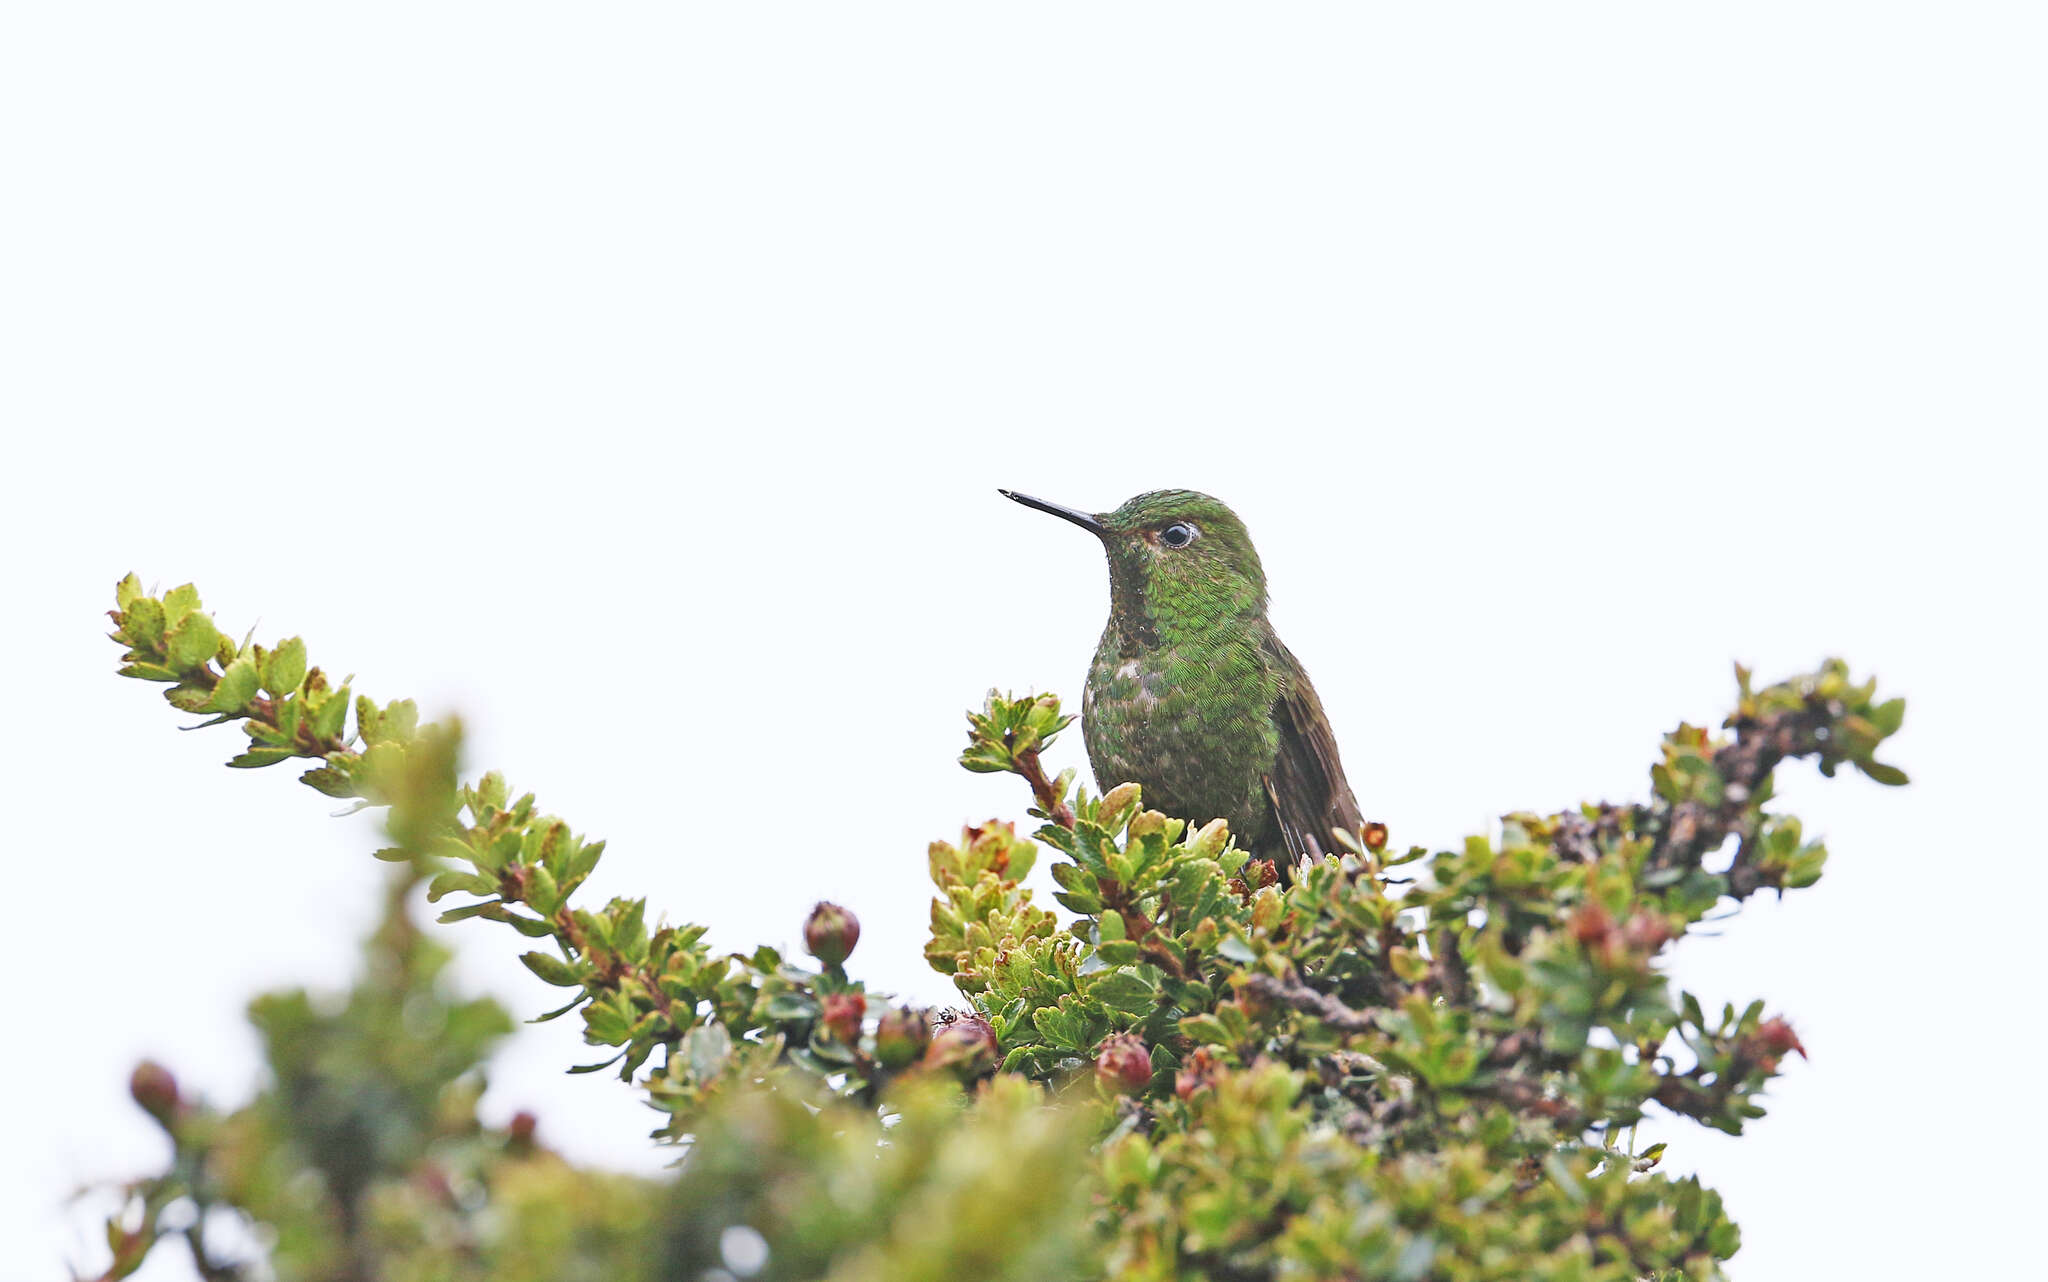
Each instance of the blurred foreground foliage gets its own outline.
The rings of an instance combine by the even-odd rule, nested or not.
[[[1394,850],[1382,825],[1336,835],[1342,854],[1285,874],[1235,848],[1226,828],[1147,811],[1134,784],[1097,797],[1043,771],[1039,756],[1070,720],[1053,697],[990,697],[973,716],[963,766],[1026,780],[1035,832],[992,819],[927,852],[935,896],[925,956],[959,989],[962,1008],[937,1012],[894,1006],[845,971],[860,934],[853,913],[820,903],[804,929],[809,960],[709,951],[700,926],[647,921],[644,900],[571,903],[603,851],[492,774],[461,782],[459,726],[421,725],[410,702],[376,703],[311,667],[297,638],[267,648],[221,635],[189,586],[152,596],[131,575],[116,591],[123,674],[164,683],[174,706],[243,729],[242,768],[304,758],[303,782],[328,796],[389,808],[387,859],[433,900],[462,896],[440,920],[488,919],[546,945],[523,960],[566,999],[601,1058],[571,1071],[617,1070],[662,1117],[655,1136],[679,1146],[679,1176],[663,1183],[574,1171],[537,1145],[530,1119],[501,1134],[477,1125],[478,1063],[509,1024],[494,1004],[448,999],[434,980],[445,957],[407,922],[396,891],[363,983],[336,1015],[301,993],[256,1002],[276,1084],[245,1109],[221,1116],[180,1098],[163,1069],[138,1069],[136,1095],[176,1140],[170,1170],[136,1185],[109,1229],[113,1278],[132,1271],[161,1237],[180,1236],[207,1277],[847,1279],[1714,1279],[1740,1239],[1714,1191],[1657,1171],[1664,1145],[1636,1148],[1635,1125],[1656,1110],[1739,1135],[1799,1037],[1761,1001],[1712,1011],[1663,977],[1673,941],[1759,892],[1812,886],[1828,852],[1771,805],[1775,768],[1791,757],[1905,783],[1876,753],[1905,711],[1835,663],[1765,687],[1738,669],[1738,703],[1718,733],[1684,724],[1664,739],[1647,802],[1505,816],[1499,832],[1450,851]],[[219,1258],[202,1231],[224,1213],[255,1226],[244,1255]],[[1064,915],[1038,905],[1022,881],[1044,850]]]
[[[538,1142],[534,1117],[520,1113],[504,1130],[485,1127],[477,1117],[484,1057],[513,1024],[493,1000],[454,998],[444,976],[449,951],[424,936],[404,908],[417,879],[401,874],[391,882],[381,923],[366,944],[363,974],[354,989],[340,997],[291,989],[259,996],[249,1008],[269,1066],[270,1085],[242,1108],[225,1113],[184,1095],[168,1069],[145,1062],[130,1079],[133,1097],[165,1131],[173,1151],[167,1171],[124,1188],[124,1205],[106,1227],[113,1263],[103,1276],[123,1277],[140,1266],[160,1236],[176,1239],[204,1278],[526,1280],[639,1277],[646,1223],[660,1193],[654,1182],[573,1168]]]

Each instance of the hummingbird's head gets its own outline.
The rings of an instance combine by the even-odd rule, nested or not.
[[[1102,540],[1110,563],[1115,610],[1137,612],[1151,621],[1170,626],[1262,613],[1266,603],[1265,579],[1260,561],[1241,520],[1220,500],[1192,490],[1160,490],[1138,495],[1111,512],[1092,515],[1003,489],[1003,496],[1078,524]]]

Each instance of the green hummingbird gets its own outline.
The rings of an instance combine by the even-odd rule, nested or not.
[[[1225,817],[1239,844],[1284,871],[1302,859],[1319,859],[1331,848],[1331,829],[1359,832],[1363,821],[1322,705],[1305,671],[1268,622],[1265,573],[1243,523],[1229,507],[1211,496],[1188,490],[1161,490],[1138,495],[1113,511],[1093,515],[1012,491],[998,491],[1009,499],[1065,519],[1096,535],[1108,553],[1112,608],[1087,678],[1082,706],[1084,740],[1099,787],[1139,783],[1146,806],[1198,823]]]

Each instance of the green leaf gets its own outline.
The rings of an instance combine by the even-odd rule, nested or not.
[[[165,617],[162,605],[152,598],[139,597],[123,609],[122,630],[131,645],[141,650],[154,650],[164,637]]]
[[[1101,910],[1102,902],[1098,894],[1086,892],[1055,892],[1054,899],[1062,905],[1083,916],[1091,915]]]
[[[1106,941],[1096,947],[1096,955],[1109,965],[1129,965],[1137,963],[1143,955],[1138,943],[1129,941]]]
[[[1219,1018],[1210,1014],[1199,1014],[1183,1018],[1179,1024],[1181,1032],[1194,1041],[1228,1045],[1230,1039],[1227,1029]]]
[[[1246,965],[1256,960],[1257,952],[1240,935],[1232,934],[1219,941],[1216,951],[1222,957]]]
[[[331,767],[316,767],[306,771],[300,776],[301,782],[328,796],[340,799],[349,799],[358,795],[350,775]],[[402,850],[399,854],[401,860],[408,857]]]
[[[521,934],[531,938],[544,938],[554,934],[554,926],[547,921],[510,910],[505,910],[500,914],[496,914],[496,919],[503,921],[512,926]],[[493,900],[485,906],[497,906],[499,901]],[[449,919],[444,915],[443,920]]]
[[[167,625],[173,627],[200,607],[200,597],[195,585],[190,582],[175,588],[164,595],[162,603]]]
[[[1858,768],[1867,776],[1880,784],[1888,786],[1905,786],[1909,781],[1909,777],[1904,771],[1890,765],[1872,760],[1856,762]]]
[[[170,666],[183,671],[201,666],[214,656],[220,635],[212,620],[203,614],[194,613],[185,617],[170,633],[166,650]]]
[[[1829,854],[1824,847],[1815,846],[1792,859],[1787,866],[1783,878],[1783,886],[1788,889],[1804,888],[1818,882]]]
[[[584,844],[567,860],[563,876],[559,879],[562,894],[567,895],[583,881],[595,867],[606,845],[601,840]]]
[[[473,790],[476,808],[476,818],[480,821],[484,819],[486,811],[504,809],[508,796],[508,789],[503,775],[495,770],[487,773],[478,781]],[[359,699],[359,718],[363,704],[367,703],[367,699]]]
[[[825,1029],[821,1027],[813,1030],[807,1048],[812,1055],[829,1066],[828,1071],[848,1066],[855,1062],[856,1054],[854,1049],[831,1038]]]
[[[457,890],[480,895],[489,895],[496,892],[497,884],[492,879],[467,871],[451,869],[438,874],[431,882],[427,894],[429,901],[434,902]]]
[[[580,987],[582,982],[570,965],[559,958],[540,951],[530,951],[521,955],[522,962],[543,982],[560,987]]]
[[[1064,889],[1079,891],[1094,891],[1097,887],[1096,879],[1076,863],[1060,862],[1050,865],[1050,871],[1055,882]]]
[[[646,940],[646,931],[644,919],[645,897],[627,900],[614,898],[607,906],[608,911],[616,914],[612,934],[615,945],[623,952],[629,954],[629,960],[639,960],[631,954],[636,938],[643,953]]]
[[[557,883],[544,864],[528,865],[528,878],[526,900],[535,911],[545,914],[551,913],[561,906],[562,898]]]
[[[265,767],[291,758],[297,754],[290,747],[252,746],[249,750],[233,758],[227,763],[230,767],[247,769]]]
[[[1142,1016],[1151,1010],[1159,996],[1155,989],[1130,971],[1118,970],[1098,977],[1087,989],[1088,995],[1114,1009],[1133,1016]]]
[[[413,737],[419,724],[416,704],[411,700],[396,700],[380,711],[373,702],[366,699],[358,703],[358,728],[366,743],[393,741],[402,742]],[[498,806],[503,807],[503,782],[501,777],[498,783]]]
[[[1104,853],[1104,847],[1109,841],[1108,836],[1097,827],[1083,820],[1076,824],[1073,857],[1085,870],[1099,879],[1109,879],[1112,875]]]
[[[198,713],[210,710],[212,695],[211,691],[203,685],[195,684],[182,684],[172,690],[165,692],[166,700],[182,711]]]
[[[594,1044],[620,1045],[630,1040],[633,1021],[633,1010],[620,993],[615,992],[594,1002],[584,1012],[586,1040]]]
[[[1077,1028],[1074,1020],[1057,1007],[1047,1006],[1035,1009],[1032,1013],[1032,1022],[1039,1035],[1047,1044],[1064,1049],[1079,1050]]]
[[[241,713],[255,695],[259,685],[259,675],[253,657],[245,655],[236,659],[228,665],[213,690],[205,710],[227,713]]]
[[[311,729],[317,739],[330,740],[338,737],[344,725],[350,705],[349,690],[344,686],[338,691],[328,695],[313,713]]]
[[[307,668],[306,648],[302,639],[295,636],[282,642],[268,655],[261,674],[263,688],[274,697],[281,697],[296,690],[304,679]]]
[[[693,1028],[683,1037],[681,1050],[694,1078],[699,1081],[707,1081],[715,1077],[722,1071],[732,1054],[732,1038],[722,1024],[712,1023]]]
[[[565,1005],[525,1021],[531,1024],[537,1024],[551,1021],[574,1010],[588,999],[588,994],[580,994]]]
[[[819,1004],[806,994],[798,992],[782,992],[770,997],[763,1006],[763,1014],[769,1021],[781,1023],[795,1023],[806,1022],[816,1019],[820,1012]]]

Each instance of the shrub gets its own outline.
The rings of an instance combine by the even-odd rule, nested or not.
[[[475,1067],[504,1018],[490,1002],[434,1009],[444,1033],[427,1054],[406,1042],[412,1003],[442,956],[392,907],[381,936],[387,955],[339,1016],[324,1017],[300,994],[257,1003],[277,1085],[242,1111],[217,1117],[144,1071],[135,1094],[178,1142],[171,1171],[138,1184],[108,1232],[120,1277],[167,1231],[160,1212],[174,1202],[234,1208],[264,1227],[277,1274],[297,1278],[622,1276],[650,1263],[663,1278],[1577,1279],[1714,1278],[1740,1241],[1715,1192],[1657,1171],[1663,1145],[1635,1148],[1634,1127],[1653,1107],[1739,1134],[1799,1037],[1761,1001],[1711,1012],[1663,978],[1666,950],[1712,910],[1818,881],[1828,852],[1770,806],[1775,769],[1790,757],[1904,783],[1873,755],[1904,714],[1833,660],[1811,675],[1760,687],[1738,668],[1738,703],[1719,734],[1684,724],[1665,738],[1647,802],[1517,814],[1453,851],[1395,850],[1374,823],[1284,884],[1213,821],[1199,827],[1147,808],[1135,784],[1094,796],[1039,763],[1069,718],[1054,697],[991,695],[970,721],[964,767],[1025,780],[1035,831],[995,818],[931,846],[931,964],[958,988],[963,1007],[935,1014],[892,1005],[848,974],[859,923],[822,903],[804,930],[814,965],[774,951],[714,955],[698,926],[648,922],[644,900],[575,901],[603,850],[494,775],[459,779],[460,731],[332,685],[296,638],[268,648],[221,635],[190,586],[153,597],[130,575],[113,612],[126,675],[166,683],[174,707],[240,727],[250,742],[231,766],[310,762],[300,779],[325,795],[385,808],[401,887],[423,879],[445,922],[486,919],[538,944],[523,960],[568,999],[544,1020],[576,1013],[600,1058],[571,1071],[614,1070],[662,1114],[659,1139],[688,1146],[672,1186],[571,1172],[516,1134],[486,1134],[474,1123]],[[1042,850],[1052,853],[1058,915],[1022,884]],[[235,1272],[184,1231],[204,1271]]]

